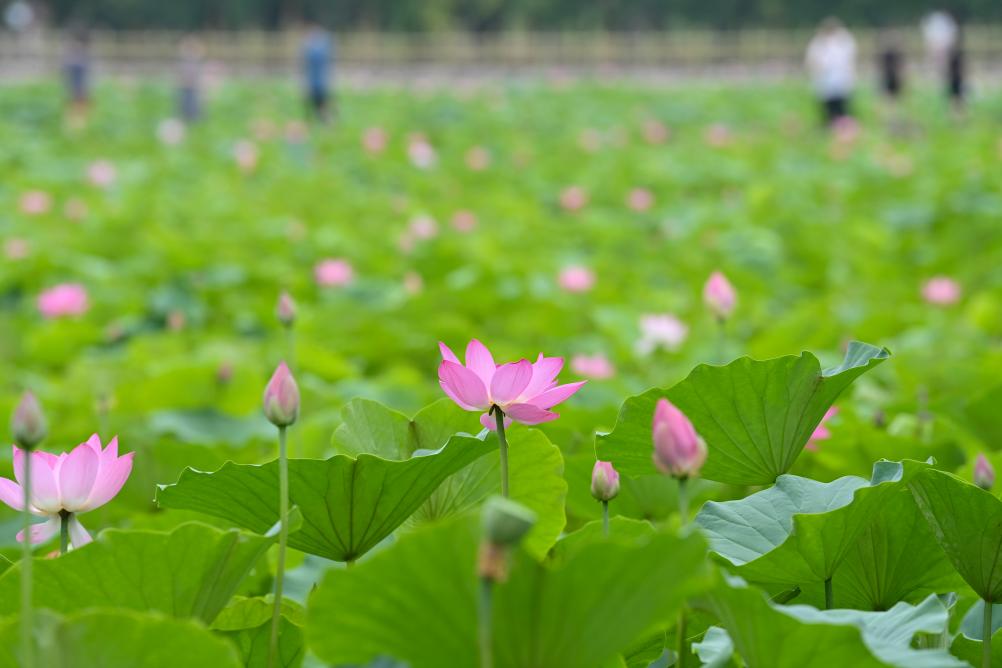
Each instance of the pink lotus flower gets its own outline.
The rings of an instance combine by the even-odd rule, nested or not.
[[[27,240],[20,238],[12,238],[4,241],[4,254],[7,259],[13,261],[20,260],[26,258],[31,250]]]
[[[804,448],[811,451],[816,451],[818,447],[818,441],[827,440],[832,436],[827,424],[829,420],[838,414],[838,407],[832,406],[827,410],[818,426],[814,430],[809,438],[808,442]]]
[[[653,206],[654,200],[654,196],[650,191],[644,188],[634,188],[628,194],[626,202],[628,207],[635,212],[644,212],[648,210]]]
[[[161,143],[167,146],[175,146],[179,144],[183,141],[185,134],[185,127],[182,121],[175,118],[167,118],[160,122],[157,128],[157,137]]]
[[[465,163],[470,170],[478,172],[486,170],[491,165],[491,154],[487,149],[481,146],[474,146],[469,149],[465,156]]]
[[[278,366],[266,386],[263,396],[263,410],[266,417],[272,424],[281,427],[285,427],[294,423],[298,417],[300,405],[300,394],[295,380],[284,360]]]
[[[603,355],[599,353],[594,355],[579,354],[574,356],[571,361],[571,368],[574,373],[578,375],[593,379],[607,379],[615,376],[615,368],[611,362]]]
[[[689,419],[676,407],[663,397],[657,403],[653,419],[652,437],[654,445],[653,461],[656,467],[666,474],[684,479],[698,474],[707,456],[706,444],[698,435]]]
[[[434,238],[438,233],[438,224],[435,219],[428,215],[420,215],[411,219],[408,226],[408,231],[413,238],[420,240],[426,240]]]
[[[380,127],[370,127],[365,130],[362,136],[362,145],[365,151],[371,154],[377,154],[381,153],[385,150],[388,143],[388,137],[386,132]]]
[[[52,203],[51,197],[47,192],[39,190],[33,190],[24,193],[21,197],[19,203],[19,208],[21,212],[27,215],[42,215],[46,213],[51,209]]]
[[[669,313],[663,314],[648,314],[641,316],[640,321],[641,336],[636,345],[637,351],[642,355],[648,355],[658,348],[663,348],[671,352],[676,351],[686,339],[689,331],[687,326],[675,316]]]
[[[462,233],[467,233],[473,230],[476,226],[478,221],[476,216],[473,212],[466,210],[460,210],[453,215],[451,221],[452,226],[458,231]]]
[[[69,513],[69,532],[72,545],[77,548],[93,540],[75,516],[104,505],[116,496],[131,473],[134,453],[119,456],[117,436],[103,450],[100,438],[95,434],[86,442],[75,447],[71,452],[58,455],[37,451],[28,454],[17,446],[13,447],[13,462],[15,481],[0,477],[0,501],[16,510],[23,510],[23,481],[25,457],[31,456],[31,496],[29,500],[29,511],[35,515],[49,518],[46,522],[31,526],[29,541],[33,544],[45,543],[60,532],[60,514],[64,511]],[[24,541],[23,531],[16,536],[18,541]]]
[[[495,420],[487,411],[496,406],[506,417],[524,424],[532,425],[555,420],[560,416],[549,409],[571,397],[586,381],[556,385],[556,378],[563,366],[563,358],[544,357],[541,352],[534,364],[525,359],[497,366],[490,352],[480,341],[475,339],[468,344],[466,351],[466,365],[462,364],[449,347],[440,342],[439,346],[443,359],[439,369],[440,384],[447,395],[463,409],[471,411],[485,411],[480,419],[482,425],[489,429],[495,428]]]
[[[714,148],[722,148],[727,146],[731,143],[732,137],[730,129],[727,125],[720,123],[716,123],[709,126],[704,133],[704,140],[706,144]]]
[[[403,281],[403,286],[406,293],[412,295],[418,294],[422,291],[424,284],[422,276],[416,272],[412,271],[405,274]]]
[[[37,306],[40,313],[47,318],[53,318],[76,315],[86,312],[89,306],[87,290],[81,285],[76,283],[66,283],[57,285],[41,293],[37,300]]]
[[[234,159],[238,167],[245,173],[252,172],[257,166],[259,159],[259,151],[257,145],[248,140],[240,140],[235,144],[233,153]]]
[[[669,138],[669,131],[667,127],[659,121],[651,119],[646,121],[643,126],[642,133],[645,141],[650,144],[655,145],[664,143]]]
[[[423,135],[418,134],[411,137],[408,146],[408,156],[412,164],[416,167],[423,170],[428,169],[434,165],[437,160],[437,154],[434,148]]]
[[[737,301],[736,291],[722,272],[714,271],[704,286],[703,294],[704,302],[719,319],[723,320],[729,317],[736,305]]]
[[[324,287],[343,286],[351,283],[354,279],[354,270],[351,264],[344,259],[334,258],[321,260],[314,268],[314,276],[317,284]]]
[[[564,189],[560,195],[560,205],[566,210],[572,212],[576,212],[582,209],[588,202],[588,195],[586,191],[579,186],[573,185]]]
[[[993,467],[982,452],[978,454],[974,468],[973,479],[975,484],[983,489],[988,490],[994,485],[995,479],[995,472]]]
[[[114,184],[117,179],[117,169],[110,161],[101,159],[93,162],[87,167],[87,176],[90,183],[95,186],[101,188],[107,188]]]
[[[573,265],[563,269],[558,276],[558,282],[561,288],[568,292],[575,293],[586,292],[592,289],[595,283],[595,274],[589,268],[578,265]]]
[[[596,461],[593,469],[591,483],[591,494],[596,500],[608,502],[613,499],[618,495],[620,488],[620,476],[613,466],[610,462]]]
[[[937,276],[928,280],[922,287],[922,297],[927,303],[939,306],[946,306],[954,304],[959,301],[962,293],[961,285],[953,279],[945,276]]]

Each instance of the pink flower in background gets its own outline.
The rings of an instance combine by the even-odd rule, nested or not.
[[[729,317],[736,305],[737,301],[736,291],[723,273],[715,270],[711,275],[704,286],[703,295],[704,302],[719,319],[723,320]]]
[[[653,194],[647,188],[634,188],[628,194],[626,202],[628,207],[635,212],[644,212],[648,210],[653,206],[654,200]]]
[[[618,495],[620,488],[620,476],[613,466],[610,462],[597,461],[593,467],[591,483],[591,494],[597,500],[608,502],[613,499]]]
[[[556,378],[563,366],[563,358],[544,357],[541,352],[534,364],[525,359],[497,366],[488,349],[476,338],[467,345],[465,366],[461,363],[451,349],[443,343],[439,344],[443,360],[439,368],[439,380],[444,392],[463,409],[471,411],[482,411],[481,424],[489,429],[495,428],[495,418],[488,413],[492,406],[497,406],[507,418],[528,425],[532,425],[555,420],[560,416],[548,409],[570,398],[586,381],[557,385]]]
[[[424,283],[423,278],[417,272],[411,271],[404,275],[403,284],[404,289],[408,294],[413,295],[420,293],[423,289]]]
[[[595,274],[589,268],[578,265],[572,265],[561,270],[558,279],[559,286],[565,291],[573,293],[587,292],[593,288],[596,280]]]
[[[74,197],[67,200],[63,208],[63,212],[66,218],[77,223],[87,217],[88,211],[86,203],[80,199]]]
[[[641,336],[636,345],[638,352],[643,355],[648,355],[658,348],[663,348],[671,352],[676,351],[686,339],[689,331],[687,326],[675,316],[669,313],[663,314],[650,314],[642,315],[640,319]]]
[[[157,128],[157,137],[160,142],[167,146],[175,146],[181,143],[184,139],[186,130],[183,122],[175,118],[167,118],[160,122]]]
[[[960,284],[953,279],[945,276],[937,276],[928,280],[922,287],[922,297],[927,303],[939,306],[946,306],[954,304],[959,301],[962,291]]]
[[[256,144],[248,140],[240,140],[234,146],[233,156],[238,167],[245,173],[251,172],[257,167],[259,159],[259,151]]]
[[[89,307],[87,290],[81,284],[73,283],[65,283],[54,286],[38,295],[37,306],[39,311],[45,318],[55,318],[83,314]]]
[[[653,459],[655,466],[665,474],[684,479],[696,475],[702,467],[707,457],[707,448],[705,442],[700,438],[691,422],[685,414],[665,398],[658,400],[653,417],[652,436],[654,447]]]
[[[804,448],[811,451],[816,451],[818,446],[818,441],[826,440],[831,437],[831,432],[827,425],[828,421],[838,414],[838,407],[832,406],[827,410],[818,426],[814,430],[809,438],[808,442]]]
[[[465,157],[465,163],[470,170],[478,172],[486,170],[491,165],[491,154],[487,149],[481,146],[474,146],[467,151]]]
[[[467,233],[473,230],[477,225],[477,217],[472,211],[466,210],[459,210],[452,215],[451,223],[454,229],[463,233]]]
[[[21,212],[27,215],[41,215],[46,213],[51,209],[52,203],[51,197],[47,192],[39,190],[32,190],[24,193],[19,200],[19,208]]]
[[[4,255],[6,259],[13,261],[20,260],[26,258],[30,251],[30,246],[27,240],[20,238],[10,238],[4,242]]]
[[[91,162],[87,169],[87,177],[90,183],[95,186],[101,188],[107,188],[113,185],[117,179],[117,170],[113,163],[107,160],[102,159]]]
[[[420,240],[426,240],[434,238],[438,233],[438,224],[435,219],[428,215],[419,215],[411,219],[408,227],[408,231],[413,238]]]
[[[436,163],[437,159],[437,154],[435,150],[426,138],[422,134],[411,135],[408,145],[408,156],[411,163],[416,167],[420,169],[428,169]]]
[[[707,128],[704,134],[704,140],[706,144],[714,148],[722,148],[728,146],[732,140],[732,135],[730,129],[726,124],[720,123],[714,123]]]
[[[318,285],[326,287],[347,285],[354,280],[354,270],[352,266],[348,261],[338,258],[329,258],[321,261],[314,266],[314,274],[315,280]]]
[[[615,374],[615,368],[611,362],[602,353],[592,355],[578,354],[571,358],[571,368],[574,373],[580,376],[598,380],[612,378]]]
[[[669,137],[669,131],[667,127],[658,120],[650,119],[643,123],[642,133],[645,141],[650,144],[654,145],[663,144]]]
[[[566,211],[575,212],[581,210],[588,202],[588,194],[581,186],[573,185],[564,189],[560,194],[560,204]]]
[[[134,453],[119,456],[117,436],[103,450],[100,438],[95,434],[86,442],[75,447],[71,452],[57,455],[35,450],[29,454],[17,447],[13,447],[13,464],[15,481],[0,477],[0,501],[16,510],[23,510],[23,483],[25,456],[31,456],[31,496],[29,500],[29,511],[35,515],[48,518],[46,522],[33,525],[30,531],[30,543],[35,544],[45,543],[60,532],[60,512],[70,512],[69,527],[71,543],[75,549],[92,541],[91,537],[75,515],[101,507],[117,495],[131,473]],[[17,535],[18,542],[24,540],[23,531]]]
[[[995,479],[995,470],[983,453],[979,453],[976,459],[973,474],[973,480],[975,484],[983,489],[988,490],[994,485]]]
[[[380,127],[369,127],[363,132],[362,139],[362,145],[365,151],[371,154],[380,154],[386,149],[388,142],[388,134]]]

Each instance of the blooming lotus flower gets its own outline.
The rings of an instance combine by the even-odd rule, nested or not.
[[[973,477],[975,484],[983,489],[988,490],[993,486],[995,479],[995,472],[992,465],[982,453],[979,453],[975,463]]]
[[[599,353],[594,355],[579,354],[574,356],[571,361],[571,368],[574,373],[581,376],[594,379],[608,379],[615,375],[615,368],[611,362],[603,355]]]
[[[561,206],[567,211],[574,212],[581,210],[588,203],[588,193],[580,186],[573,185],[566,188],[561,192],[559,197]]]
[[[497,365],[488,349],[479,341],[475,339],[468,344],[466,351],[466,365],[462,364],[449,347],[440,342],[439,346],[443,359],[439,369],[440,384],[447,395],[463,409],[471,411],[485,411],[480,419],[482,425],[489,429],[496,428],[495,419],[488,413],[494,405],[503,412],[507,419],[530,425],[556,420],[560,416],[549,409],[572,396],[586,381],[557,385],[555,380],[563,366],[563,358],[539,356],[534,364],[525,359],[515,362]]]
[[[558,277],[558,283],[563,290],[573,293],[586,292],[590,290],[594,285],[595,281],[595,274],[589,268],[578,265],[574,265],[565,268],[561,271]]]
[[[818,441],[830,439],[831,433],[826,423],[838,413],[838,407],[832,406],[826,411],[819,424],[812,433],[805,448],[812,451],[817,451]]]
[[[423,170],[433,166],[437,160],[437,154],[435,150],[425,137],[418,135],[411,138],[408,145],[408,156],[412,164],[416,167]]]
[[[266,417],[271,423],[279,427],[286,427],[294,423],[298,416],[300,404],[300,396],[297,384],[284,360],[279,364],[265,388],[263,396],[263,410]]]
[[[688,334],[688,326],[675,316],[669,313],[663,314],[648,314],[641,316],[640,321],[641,336],[636,345],[637,351],[643,355],[649,355],[657,348],[662,347],[670,352],[676,351],[686,339]]]
[[[723,273],[716,271],[711,274],[705,285],[703,293],[704,301],[719,319],[723,320],[729,317],[736,305],[737,297],[735,290]]]
[[[414,238],[420,240],[426,240],[434,238],[438,233],[438,224],[434,218],[428,215],[418,215],[411,219],[408,225],[408,232]]]
[[[51,197],[47,192],[39,190],[33,190],[24,193],[21,197],[19,203],[19,207],[22,213],[29,215],[41,215],[46,213],[51,209],[52,203]]]
[[[960,285],[954,279],[944,276],[937,276],[930,279],[923,285],[922,292],[923,299],[928,303],[939,306],[944,306],[951,305],[959,301],[962,291]]]
[[[314,267],[314,276],[317,284],[324,287],[339,286],[347,285],[353,281],[354,277],[354,270],[351,264],[345,260],[336,258],[322,260]]]
[[[644,188],[634,188],[628,194],[626,202],[628,207],[632,210],[639,213],[647,211],[653,206],[654,200],[653,194],[648,190]]]
[[[97,187],[103,188],[107,188],[114,184],[117,179],[117,170],[111,162],[107,160],[98,160],[91,163],[87,169],[87,177],[91,184]]]
[[[706,444],[696,432],[691,422],[679,409],[666,399],[662,398],[657,403],[653,419],[652,437],[654,445],[653,459],[655,466],[665,473],[674,477],[684,479],[698,474],[707,456]]]
[[[88,308],[88,295],[86,290],[82,285],[74,283],[66,283],[57,285],[41,293],[37,300],[37,306],[40,313],[47,318],[53,318],[83,314]]]
[[[591,494],[596,500],[608,502],[617,496],[620,488],[620,477],[618,473],[610,462],[596,461],[593,469],[591,483]]]
[[[33,525],[30,530],[30,543],[35,544],[45,543],[60,532],[61,513],[69,513],[69,531],[71,544],[76,548],[92,541],[90,535],[77,519],[77,515],[104,505],[117,495],[131,473],[134,453],[119,456],[117,437],[112,439],[103,451],[100,439],[95,433],[84,443],[77,446],[70,452],[57,455],[39,451],[28,453],[15,446],[13,450],[14,481],[0,477],[0,501],[16,510],[23,510],[23,483],[25,456],[32,456],[29,510],[32,514],[49,518],[46,522]],[[16,536],[18,541],[24,541],[23,531]]]

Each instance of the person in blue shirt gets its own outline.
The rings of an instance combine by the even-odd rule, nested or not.
[[[333,60],[333,46],[331,36],[319,25],[313,25],[309,29],[303,41],[302,54],[302,65],[305,82],[308,107],[313,117],[322,122],[326,122],[328,118],[328,111],[330,100],[330,72]]]

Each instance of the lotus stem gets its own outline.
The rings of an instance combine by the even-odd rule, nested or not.
[[[275,667],[278,654],[278,645],[282,603],[286,547],[288,535],[289,486],[288,479],[288,464],[286,442],[287,427],[279,425],[278,429],[279,453],[279,501],[280,523],[279,540],[274,592],[274,604],[267,666],[271,668]]]
[[[602,510],[603,518],[603,531],[605,536],[608,536],[610,532],[609,523],[609,502],[603,499],[602,504],[603,512]]]
[[[830,577],[825,580],[824,584],[825,592],[825,609],[830,610],[834,608],[833,589],[832,578]]]
[[[506,438],[504,422],[504,413],[498,406],[494,405],[490,410],[494,414],[499,442],[500,465],[501,471],[502,493],[502,497],[509,497],[508,453],[508,443]]]
[[[680,523],[680,528],[684,528],[688,525],[689,511],[688,486],[688,478],[681,476],[678,480],[678,499]]]
[[[23,500],[22,516],[23,520],[23,534],[21,568],[21,626],[22,656],[23,665],[27,668],[34,668],[33,624],[32,567],[31,517],[30,509],[31,465],[32,457],[30,451],[25,451],[24,465]]]
[[[677,630],[677,636],[676,651],[677,655],[676,668],[684,668],[686,664],[687,654],[687,645],[686,641],[687,625],[686,613],[684,605],[679,614]]]
[[[993,606],[990,601],[984,600],[983,622],[982,643],[982,668],[991,668],[992,664],[992,651],[991,647],[992,633],[992,620]]]
[[[59,514],[60,518],[60,556],[64,555],[68,552],[69,546],[69,523],[73,514],[65,510],[61,510]]]
[[[479,630],[480,668],[493,668],[492,625],[492,608],[493,580],[489,577],[480,577],[480,583],[478,624]]]

